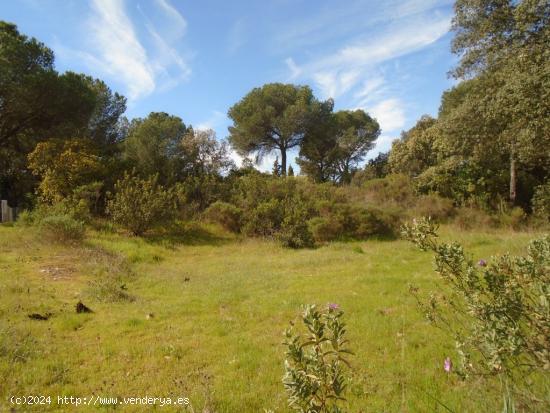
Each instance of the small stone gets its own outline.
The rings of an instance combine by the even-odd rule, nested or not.
[[[90,308],[85,305],[80,301],[76,304],[76,312],[79,313],[93,313],[93,312]]]

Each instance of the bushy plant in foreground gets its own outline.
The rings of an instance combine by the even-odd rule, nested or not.
[[[347,347],[348,341],[345,337],[346,331],[345,324],[342,320],[343,312],[337,304],[329,304],[326,309],[320,310],[314,305],[306,306],[301,318],[305,332],[297,332],[294,325],[286,330],[284,343],[286,347],[285,372],[283,379],[283,383],[288,395],[289,406],[300,413],[334,413],[343,412],[340,406],[344,400],[344,394],[346,387],[346,367],[350,366],[344,356],[352,354]]]
[[[434,251],[436,271],[451,287],[451,294],[432,295],[427,302],[419,298],[416,288],[411,289],[416,295],[429,320],[446,329],[456,339],[457,347],[462,363],[459,373],[466,377],[470,375],[491,375],[500,376],[518,400],[523,401],[530,411],[550,411],[550,397],[548,390],[550,383],[550,235],[531,241],[526,256],[511,256],[507,254],[486,260],[481,258],[476,264],[459,243],[437,243],[437,226],[429,219],[421,219],[403,227],[403,236],[414,243],[422,250]]]
[[[135,235],[141,235],[154,226],[168,221],[174,217],[176,210],[175,197],[172,191],[164,189],[157,181],[159,177],[155,176],[144,179],[126,173],[124,177],[115,184],[115,193],[113,198],[109,200],[107,207],[108,212],[114,221],[130,231]]]

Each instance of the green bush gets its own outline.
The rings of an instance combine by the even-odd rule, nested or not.
[[[119,224],[130,231],[133,235],[141,235],[154,226],[169,222],[174,218],[176,211],[176,198],[173,191],[165,189],[157,183],[158,177],[154,176],[147,179],[143,179],[126,173],[123,178],[116,183],[114,196],[108,201],[107,210],[113,221]]]
[[[328,218],[330,217],[314,217],[308,221],[308,227],[311,233],[314,240],[318,243],[322,243],[338,239],[342,237],[344,233],[344,228],[342,224],[339,220]]]
[[[243,229],[245,234],[253,236],[261,236],[268,237],[273,236],[280,230],[284,217],[284,212],[282,202],[276,199],[262,202],[256,207],[244,213],[244,217],[245,223]]]
[[[353,226],[350,230],[350,235],[356,239],[363,239],[374,236],[392,236],[394,233],[394,228],[399,225],[400,221],[398,217],[381,211],[376,209],[356,208],[352,211],[352,217]]]
[[[500,376],[504,383],[510,383],[514,395],[534,411],[550,411],[549,377],[550,359],[550,270],[550,235],[532,241],[528,247],[526,256],[512,256],[508,254],[480,260],[476,264],[459,243],[441,243],[437,241],[437,228],[430,219],[421,219],[403,227],[403,236],[414,243],[422,250],[435,252],[436,271],[446,283],[448,288],[440,288],[437,295],[432,294],[428,300],[418,296],[418,289],[412,289],[428,319],[448,331],[456,341],[456,346],[462,363],[457,372],[464,377],[474,375],[482,377]],[[450,288],[451,294],[445,293]]]
[[[428,216],[438,222],[446,222],[456,214],[456,210],[451,199],[446,198],[433,194],[420,196],[416,201],[414,209],[414,216]]]
[[[85,230],[83,222],[79,221],[68,215],[51,215],[42,219],[38,225],[41,235],[46,239],[51,241],[64,243],[79,242],[84,238]]]
[[[291,248],[301,248],[312,247],[314,244],[313,238],[307,223],[309,216],[306,205],[299,200],[290,200],[285,209],[285,215],[278,237],[283,246]]]
[[[367,201],[376,205],[386,205],[388,204],[405,208],[413,206],[416,198],[413,181],[405,175],[397,174],[393,174],[382,178],[366,181],[362,188],[364,188]]]
[[[511,209],[504,211],[498,214],[498,221],[501,226],[511,228],[509,229],[518,230],[526,224],[527,215],[523,209],[519,207],[515,207]]]
[[[242,210],[235,206],[235,205],[220,201],[216,201],[208,207],[204,214],[207,219],[211,221],[219,224],[226,229],[232,232],[239,232],[241,228],[242,216]]]
[[[298,412],[335,413],[343,412],[339,407],[345,400],[344,396],[346,388],[348,362],[345,358],[352,354],[348,347],[348,341],[345,337],[346,327],[342,319],[343,313],[337,304],[329,304],[325,310],[320,311],[313,305],[307,306],[302,315],[302,331],[297,331],[293,324],[285,333],[284,345],[286,346],[285,371],[283,383],[288,395],[289,406]]]
[[[457,208],[454,220],[454,224],[461,229],[471,230],[472,229],[480,230],[490,228],[496,226],[496,219],[481,209],[469,207],[461,207]]]
[[[547,224],[550,223],[550,179],[546,183],[535,188],[535,191],[531,201],[533,213],[534,216]]]

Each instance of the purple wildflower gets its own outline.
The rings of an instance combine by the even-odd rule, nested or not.
[[[452,362],[450,358],[448,357],[447,357],[444,362],[444,371],[448,373],[450,373],[452,369]]]
[[[328,305],[328,309],[331,310],[337,310],[341,307],[337,304],[335,303],[329,303]]]
[[[480,259],[478,262],[478,266],[482,267],[486,267],[487,266],[487,262],[483,259]]]

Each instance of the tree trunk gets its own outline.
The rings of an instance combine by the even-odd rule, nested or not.
[[[509,199],[511,206],[515,205],[516,197],[516,188],[517,182],[516,171],[516,167],[515,150],[513,145],[511,149],[510,164],[510,184]]]
[[[286,176],[287,174],[287,165],[286,152],[286,148],[280,148],[281,154],[281,176]]]

